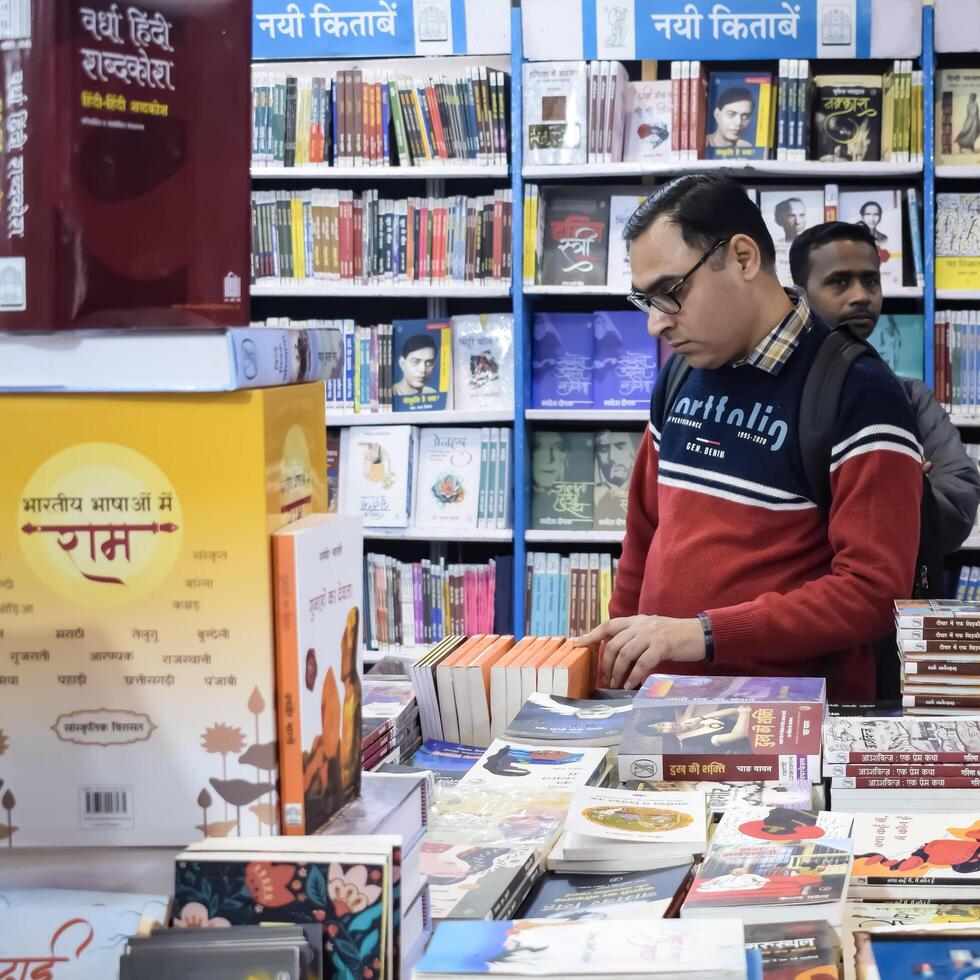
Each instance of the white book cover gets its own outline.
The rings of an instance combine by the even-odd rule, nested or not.
[[[625,294],[633,288],[627,246],[623,238],[623,232],[631,216],[645,199],[647,195],[611,195],[609,209],[610,221],[609,244],[607,258],[607,285],[621,289]]]
[[[414,426],[399,426],[353,428],[347,438],[342,466],[345,474],[345,498],[348,511],[362,514],[365,527],[407,527],[409,523],[408,503],[410,496]]]
[[[895,188],[862,188],[858,189],[841,190],[839,194],[839,216],[842,221],[853,223],[863,223],[870,229],[875,239],[881,263],[881,279],[883,287],[892,286],[899,287],[903,286],[903,224],[902,191]]]
[[[671,83],[670,79],[659,81],[638,81],[629,83],[632,100],[631,108],[627,118],[627,131],[625,137],[624,160],[655,163],[660,162],[667,163],[672,161],[671,138],[672,108]]]
[[[776,269],[779,280],[785,286],[792,285],[789,260],[789,252],[793,242],[805,229],[824,223],[824,189],[819,187],[800,188],[781,187],[774,189],[760,189],[758,193],[758,203],[767,227],[772,236],[776,252]]]
[[[581,787],[573,794],[565,824],[566,832],[605,840],[641,843],[672,843],[689,844],[695,849],[704,847],[707,838],[706,799],[703,792],[658,793],[588,787]]]
[[[421,432],[420,440],[418,485],[415,512],[415,526],[420,528],[467,527],[475,528],[477,524],[480,478],[481,430],[476,428],[462,428],[440,429],[427,428]]]
[[[452,320],[454,407],[460,411],[512,409],[514,404],[514,342],[513,315],[509,313],[480,314],[455,316]]]
[[[873,762],[877,760],[868,757],[876,754],[895,755],[927,755],[936,757],[930,760],[912,759],[895,761],[950,763],[963,762],[980,762],[980,719],[968,716],[933,718],[894,717],[880,718],[832,716],[826,719],[824,731],[824,763],[846,763],[850,761]],[[862,757],[851,760],[852,755]]]
[[[526,165],[571,164],[583,164],[587,162],[587,62],[537,62],[524,64],[524,157]]]
[[[931,885],[963,887],[963,898],[980,895],[980,804],[971,812],[945,813],[931,812],[856,813],[853,829],[854,861],[851,874],[852,883],[862,885],[906,885],[927,888]]]
[[[460,783],[474,786],[483,785],[524,793],[547,791],[569,792],[593,780],[605,767],[608,750],[604,748],[586,748],[562,749],[498,739],[493,741],[478,761],[461,779]]]
[[[712,837],[712,844],[746,844],[792,842],[815,840],[846,840],[850,835],[853,818],[845,813],[796,809],[782,806],[757,806],[741,804],[728,808],[724,813]]]

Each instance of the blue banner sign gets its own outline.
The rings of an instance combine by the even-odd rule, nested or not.
[[[413,0],[335,0],[329,4],[315,0],[253,0],[253,58],[282,60],[298,58],[358,58],[415,55],[416,47]]]

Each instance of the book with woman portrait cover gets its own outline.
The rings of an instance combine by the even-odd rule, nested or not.
[[[360,651],[363,539],[360,516],[314,514],[273,534],[274,597],[275,601],[278,744],[283,834],[294,835],[314,833],[359,792],[361,772],[361,725],[362,705]]]

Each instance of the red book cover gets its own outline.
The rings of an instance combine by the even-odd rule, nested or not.
[[[353,201],[353,231],[351,244],[353,277],[356,282],[361,282],[364,273],[363,266],[363,204],[359,198]]]
[[[495,197],[493,211],[493,238],[492,271],[493,278],[498,281],[502,278],[503,270],[503,203],[501,197]]]
[[[132,7],[99,1],[85,5],[69,0],[38,0],[13,5],[7,15],[0,59],[3,67],[2,240],[0,247],[0,329],[230,326],[248,324],[250,103],[250,5],[237,0],[192,4],[153,0]]]
[[[447,146],[440,111],[439,104],[434,87],[430,78],[425,88],[430,112],[436,151],[439,159],[444,160],[448,158]]]
[[[339,233],[340,249],[340,276],[342,280],[347,281],[351,279],[353,275],[351,244],[353,217],[353,211],[352,200],[342,194],[340,201]]]

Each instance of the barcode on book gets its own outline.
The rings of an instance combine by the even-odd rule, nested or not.
[[[134,806],[134,794],[132,788],[116,786],[87,786],[80,789],[81,822],[82,828],[133,828],[135,819]]]
[[[0,0],[0,41],[28,39],[31,37],[31,0]]]

